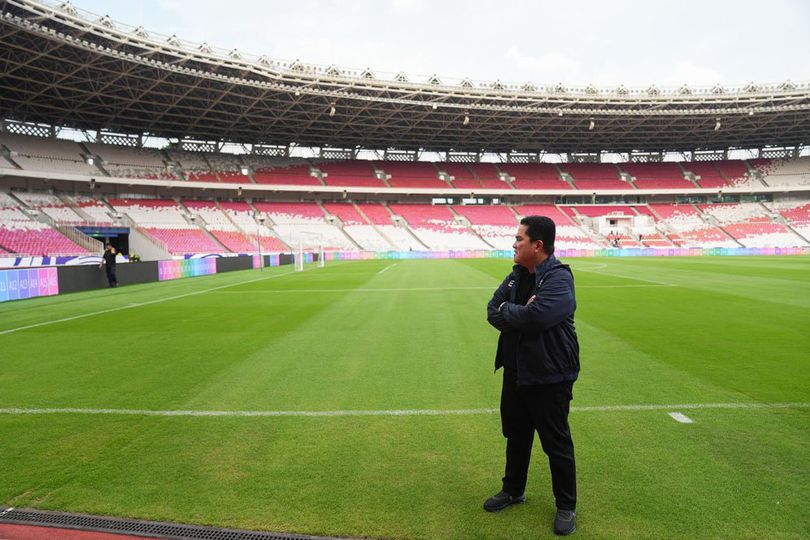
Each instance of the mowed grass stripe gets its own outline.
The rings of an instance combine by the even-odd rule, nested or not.
[[[789,303],[756,300],[763,293],[788,299],[794,279],[807,270],[806,260],[745,259],[754,280],[735,274],[736,264],[708,269],[710,286],[687,272],[717,264],[717,257],[697,260],[571,260],[578,286],[577,324],[582,348],[582,375],[574,390],[572,422],[580,478],[579,538],[802,537],[806,531],[805,501],[810,497],[806,450],[810,445],[808,408],[761,408],[762,403],[808,403],[807,308]],[[217,411],[365,411],[497,409],[501,375],[492,372],[497,333],[485,321],[485,302],[512,266],[508,260],[447,261],[403,261],[379,275],[392,261],[352,262],[227,289],[248,294],[203,294],[2,336],[1,407]],[[0,504],[315,534],[388,538],[533,538],[550,533],[553,510],[546,463],[537,444],[531,470],[527,504],[493,516],[480,510],[483,499],[498,490],[503,472],[503,442],[497,413],[449,415],[216,418],[67,414],[0,414],[0,456],[14,465],[0,483]],[[677,424],[662,411],[589,411],[591,407],[653,406],[657,403],[688,410],[695,424]],[[57,309],[104,310],[110,299],[79,296]],[[156,300],[169,289],[156,285],[115,291]],[[753,403],[755,409],[687,408],[683,405]],[[687,284],[679,287],[614,287],[649,284],[632,277]],[[195,277],[185,292],[227,283]],[[577,266],[620,272],[623,277],[578,271]],[[351,292],[371,288],[402,289],[373,294]],[[293,294],[264,294],[285,289],[312,290]],[[412,287],[439,289],[413,293]],[[55,318],[45,309],[37,317]],[[741,295],[734,287],[751,287]]]

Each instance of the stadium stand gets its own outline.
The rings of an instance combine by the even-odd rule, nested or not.
[[[276,252],[289,251],[290,248],[274,235],[266,225],[258,223],[253,216],[259,213],[251,207],[247,202],[238,201],[234,202],[228,201],[217,203],[222,210],[232,221],[240,229],[246,233],[252,244],[258,234],[262,252]]]
[[[509,249],[513,243],[518,223],[518,217],[506,206],[474,206],[453,206],[454,211],[468,220],[472,229],[491,246],[497,249]]]
[[[56,223],[76,224],[83,223],[84,219],[69,207],[58,197],[54,195],[46,193],[26,192],[16,192],[17,197],[29,207],[36,209],[44,213]]]
[[[722,175],[713,162],[692,162],[683,164],[685,170],[695,175],[696,184],[702,188],[719,188],[730,187],[731,185],[726,177]]]
[[[763,178],[766,184],[770,186],[784,186],[789,187],[810,185],[810,157],[800,157],[800,158],[789,160],[781,160],[768,165],[767,170]]]
[[[342,224],[343,231],[349,235],[360,248],[364,250],[375,251],[386,251],[398,248],[385,238],[375,226],[367,222],[356,207],[352,204],[346,203],[324,203],[324,207],[330,215],[338,218]]]
[[[96,167],[87,163],[78,144],[71,141],[50,138],[50,139],[0,132],[0,145],[4,146],[9,150],[11,159],[23,169],[51,173],[61,173],[85,175],[98,175],[101,171]]]
[[[153,199],[110,199],[109,203],[117,211],[128,216],[134,224],[165,245],[169,252],[173,254],[208,253],[216,253],[225,251],[224,247],[197,225],[189,224],[181,207],[171,200]]]
[[[693,183],[683,178],[683,172],[679,166],[675,163],[663,162],[665,163],[622,163],[618,165],[621,170],[631,175],[635,186],[640,189],[686,189],[695,187]]]
[[[454,213],[449,207],[420,204],[389,204],[393,213],[405,219],[411,230],[418,238],[422,244],[433,250],[488,249],[492,248],[484,240],[468,227],[456,221]]]
[[[294,248],[300,244],[313,245],[321,244],[325,250],[353,250],[359,248],[339,227],[327,222],[324,212],[317,203],[289,203],[267,202],[253,202],[258,211],[264,213],[271,221],[276,232],[286,243]]]
[[[318,178],[311,176],[311,170],[309,165],[290,165],[285,167],[281,167],[263,166],[255,169],[253,173],[253,178],[257,184],[282,185],[322,185]]]
[[[326,185],[334,186],[357,187],[374,187],[383,188],[387,185],[375,176],[375,172],[370,162],[366,161],[355,160],[344,162],[326,162],[317,164],[317,168],[324,173],[323,180]]]
[[[158,180],[177,180],[176,176],[168,171],[164,158],[159,151],[155,150],[121,147],[95,143],[86,143],[85,145],[93,155],[101,159],[99,166],[110,175],[116,177],[153,179]]]
[[[805,241],[781,223],[772,222],[773,211],[758,203],[741,203],[737,204],[722,204],[700,205],[700,210],[718,221],[720,227],[745,247],[794,247],[808,245]]]
[[[568,190],[574,188],[569,183],[561,179],[559,170],[554,164],[540,163],[531,163],[523,164],[509,163],[499,165],[500,170],[514,179],[511,182],[515,189],[560,190]]]
[[[559,166],[562,172],[570,175],[576,188],[586,190],[609,189],[619,189],[623,190],[632,189],[633,186],[619,177],[619,171],[616,166],[612,164],[596,163],[566,163]]]
[[[383,162],[375,162],[375,166],[390,176],[387,181],[391,187],[398,188],[451,188],[450,184],[438,178],[438,172],[434,163],[420,162],[402,162],[387,161]]]
[[[366,203],[358,203],[354,206],[380,234],[399,250],[407,251],[410,250],[422,250],[427,248],[409,231],[406,224],[396,225],[392,218],[392,214],[386,206],[382,204]]]

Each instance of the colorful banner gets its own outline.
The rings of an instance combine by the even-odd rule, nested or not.
[[[810,247],[792,247],[790,248],[675,248],[667,249],[645,248],[613,248],[593,250],[556,250],[555,255],[561,258],[596,257],[614,257],[709,256],[804,255],[810,255]],[[512,250],[462,250],[458,251],[414,251],[360,252],[356,251],[344,252],[337,251],[324,253],[327,261],[334,260],[342,261],[355,260],[386,259],[442,259],[465,258],[504,258],[511,259],[513,255]],[[305,254],[305,263],[310,261]]]
[[[158,265],[159,279],[160,281],[214,274],[216,273],[216,258],[206,258],[202,259],[196,259],[174,260],[159,261]]]
[[[10,270],[0,270],[0,302],[32,298],[35,297],[57,295],[59,292],[57,272],[56,268],[50,267],[48,268],[29,268]]]

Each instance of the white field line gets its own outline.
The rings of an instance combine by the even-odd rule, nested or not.
[[[425,291],[448,291],[481,290],[494,291],[496,287],[490,286],[482,286],[478,287],[419,287],[397,288],[336,288],[320,289],[316,288],[306,289],[282,289],[251,291],[220,291],[215,294],[266,294],[289,293],[310,293],[315,292],[319,293],[338,292],[403,292],[414,291],[418,292]],[[601,288],[654,288],[667,287],[670,285],[640,284],[625,284],[623,285],[591,285],[577,286],[576,289]]]
[[[669,415],[671,417],[675,420],[680,423],[687,423],[685,424],[693,423],[693,420],[687,416],[682,413],[678,412],[670,412]]]
[[[304,417],[367,416],[437,416],[496,414],[500,409],[492,408],[460,409],[415,409],[393,410],[325,410],[321,411],[271,410],[257,411],[243,410],[174,410],[69,408],[0,408],[0,414],[11,415],[83,414],[88,415],[123,415],[177,417],[279,417],[283,416]],[[602,412],[651,411],[681,409],[791,409],[810,408],[810,402],[796,402],[792,403],[704,403],[682,404],[642,404],[570,407],[572,412]]]
[[[580,271],[588,273],[598,274],[613,277],[617,277],[637,281],[641,281],[669,287],[677,287],[678,285],[671,283],[625,275],[601,271],[603,269],[608,267],[608,263],[593,263],[595,267],[582,267],[580,262],[580,265],[573,265],[573,271]]]
[[[397,265],[399,263],[394,263],[377,272],[378,274],[382,274],[383,273],[389,269]]]
[[[285,272],[285,273],[253,279],[192,292],[139,303],[131,303],[124,306],[117,307],[49,321],[8,329],[0,331],[0,335],[4,335],[23,330],[35,328],[79,319],[138,307],[155,304],[186,297],[202,294],[222,289],[264,280],[276,278],[295,273],[293,272]]]

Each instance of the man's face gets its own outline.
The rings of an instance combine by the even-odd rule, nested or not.
[[[542,241],[532,241],[526,232],[527,225],[520,225],[515,236],[515,241],[512,246],[514,251],[514,262],[527,268],[532,268],[537,264],[539,252],[542,250]]]

